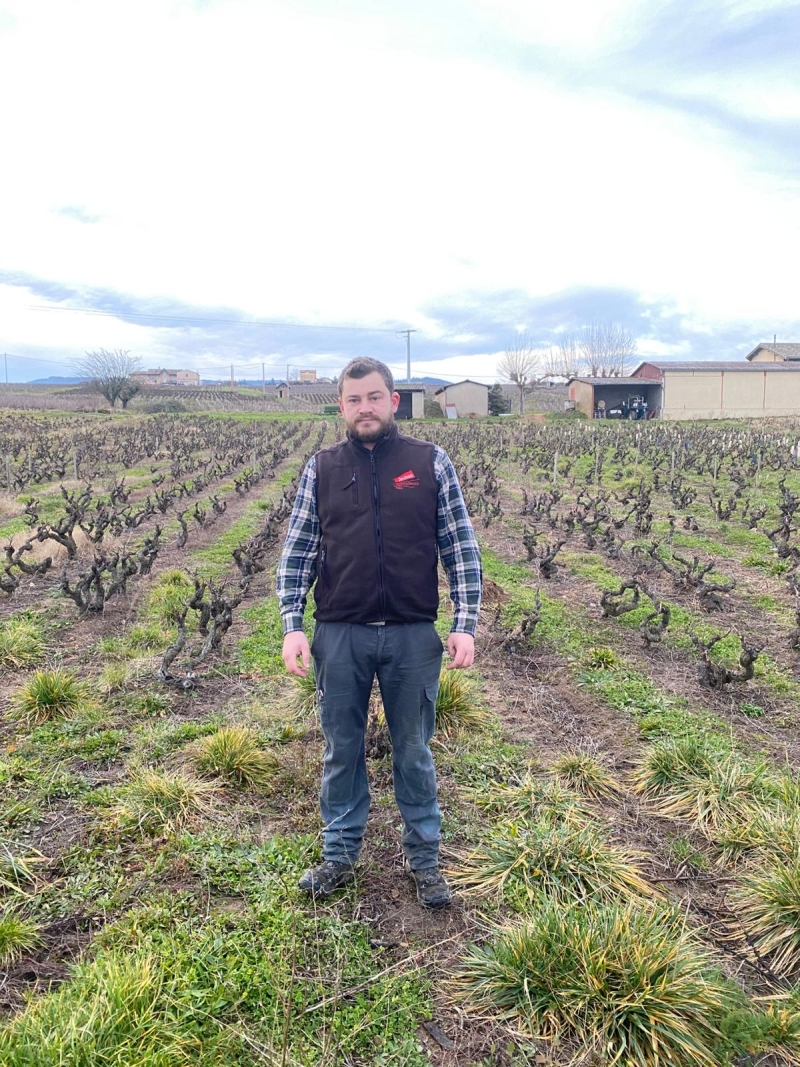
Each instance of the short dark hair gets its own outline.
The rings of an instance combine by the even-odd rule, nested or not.
[[[360,379],[374,372],[380,373],[391,395],[394,391],[394,382],[392,373],[384,363],[376,359],[368,357],[359,357],[350,361],[340,374],[338,381],[338,391],[341,398],[343,391],[345,378]]]

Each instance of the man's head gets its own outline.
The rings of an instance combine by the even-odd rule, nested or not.
[[[393,377],[388,367],[380,361],[370,358],[359,358],[351,361],[344,369],[339,378],[339,405],[348,429],[352,435],[364,444],[372,444],[391,429],[399,402],[399,394],[394,391]]]

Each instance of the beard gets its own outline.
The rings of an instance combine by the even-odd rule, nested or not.
[[[391,412],[386,419],[380,419],[376,417],[374,424],[371,422],[357,422],[352,428],[351,433],[355,437],[362,443],[373,443],[386,434],[387,434],[394,424],[394,416]]]

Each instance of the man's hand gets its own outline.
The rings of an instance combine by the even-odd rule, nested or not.
[[[289,631],[284,637],[282,655],[286,668],[289,673],[302,678],[306,678],[311,662],[311,655],[309,645],[305,633],[301,630]]]
[[[470,668],[474,661],[474,637],[470,634],[463,632],[450,632],[447,641],[447,650],[450,656],[450,662],[447,666],[446,670]]]

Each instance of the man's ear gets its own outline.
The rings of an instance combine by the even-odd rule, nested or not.
[[[400,402],[400,394],[396,391],[391,394],[391,401],[392,411],[394,414],[397,410]]]

